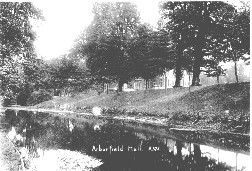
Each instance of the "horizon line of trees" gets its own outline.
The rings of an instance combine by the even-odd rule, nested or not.
[[[122,91],[123,84],[128,82],[135,78],[141,77],[146,80],[152,79],[168,70],[174,69],[176,79],[174,87],[179,87],[183,69],[193,73],[192,86],[196,86],[200,85],[199,75],[202,72],[209,76],[218,77],[226,73],[219,65],[220,62],[234,61],[235,65],[235,75],[238,83],[237,65],[236,64],[240,59],[249,60],[243,56],[250,53],[250,10],[249,5],[243,2],[240,10],[231,5],[220,1],[199,1],[195,2],[191,1],[181,2],[166,2],[160,3],[161,17],[158,23],[158,27],[155,31],[149,24],[145,24],[140,23],[140,16],[135,5],[128,2],[104,3],[94,3],[93,9],[94,17],[92,22],[78,39],[76,44],[77,54],[86,60],[88,69],[91,75],[98,84],[104,83],[108,83],[117,81],[119,86],[119,92]],[[205,67],[205,71],[200,69]]]
[[[83,91],[95,85],[102,85],[106,83],[117,82],[121,93],[123,84],[140,77],[148,81],[168,70],[174,69],[176,80],[174,87],[179,87],[182,76],[183,70],[193,73],[192,86],[200,85],[199,75],[202,71],[209,76],[218,77],[226,72],[218,66],[220,62],[234,61],[235,65],[235,76],[238,83],[237,61],[251,59],[244,57],[244,53],[250,55],[250,6],[243,2],[242,6],[238,9],[231,5],[220,1],[177,1],[175,2],[164,2],[160,3],[161,16],[156,29],[146,23],[142,24],[140,20],[140,15],[135,4],[128,2],[97,2],[93,4],[94,18],[90,25],[82,32],[68,55],[64,55],[59,59],[48,62],[37,58],[33,43],[36,37],[29,19],[45,20],[40,9],[35,8],[31,2],[0,2],[0,22],[1,50],[0,59],[1,95],[8,99],[20,99],[26,103],[31,95],[41,89],[47,90],[52,89],[71,89],[75,91]],[[200,68],[205,68],[204,72]]]

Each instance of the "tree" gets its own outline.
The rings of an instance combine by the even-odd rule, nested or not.
[[[2,95],[9,98],[14,95],[18,87],[22,82],[21,78],[19,74],[22,73],[22,62],[24,65],[24,61],[28,61],[33,60],[36,56],[34,50],[33,43],[35,39],[35,34],[32,30],[32,27],[30,21],[31,18],[36,19],[43,19],[42,15],[40,10],[36,9],[31,3],[25,2],[20,3],[16,2],[0,2],[0,26],[1,24],[0,33],[0,41],[1,39],[0,47],[1,51],[0,55],[1,61],[0,66]]]
[[[162,14],[162,19],[159,21],[163,23],[160,28],[160,29],[164,29],[169,33],[172,40],[173,50],[173,54],[169,57],[173,59],[173,66],[176,79],[174,87],[180,87],[180,81],[183,75],[182,76],[182,71],[183,69],[187,69],[190,62],[189,61],[187,57],[189,56],[187,52],[187,56],[184,54],[185,49],[189,53],[188,49],[189,47],[193,42],[192,41],[193,33],[194,35],[193,29],[194,29],[191,23],[190,22],[190,18],[187,18],[187,11],[191,4],[190,2],[178,3],[180,2],[169,2],[161,4]]]
[[[217,78],[217,82],[219,85],[219,77],[221,76],[225,76],[225,73],[226,69],[224,69],[220,66],[216,66],[215,68],[211,67],[212,68],[206,68],[209,69],[205,71],[208,78],[209,77],[216,77]]]
[[[232,19],[228,24],[227,43],[228,48],[226,52],[227,60],[230,61],[234,61],[234,68],[236,80],[237,84],[239,82],[237,68],[237,63],[240,59],[247,60],[244,56],[245,54],[249,54],[250,52],[250,7],[243,3],[243,7],[238,12],[236,9],[235,13],[232,13]]]
[[[120,3],[95,3],[93,9],[94,19],[91,24],[87,29],[86,36],[86,41],[83,52],[87,57],[87,65],[90,70],[92,75],[100,82],[111,81],[118,81],[119,92],[122,91],[123,84],[132,79],[132,70],[131,65],[133,62],[130,58],[128,53],[130,40],[135,35],[135,31],[139,22],[139,15],[135,5],[131,3],[125,2]]]
[[[219,11],[231,12],[235,9],[232,6],[223,2],[214,1],[210,2],[206,1],[202,1],[200,2],[166,2],[161,5],[163,13],[162,15],[164,19],[169,21],[164,25],[170,29],[175,30],[173,38],[174,43],[178,45],[176,48],[178,53],[176,65],[180,65],[177,63],[181,63],[179,60],[182,55],[182,51],[192,51],[192,56],[191,60],[193,64],[193,75],[192,84],[193,86],[200,85],[199,77],[201,70],[200,68],[203,67],[207,60],[204,59],[204,57],[209,55],[210,52],[208,50],[209,42],[219,41],[219,40],[223,41],[223,36],[225,36],[225,24],[217,21],[226,21],[226,19],[219,15]],[[218,34],[222,38],[216,38]],[[179,66],[176,68],[180,68]]]
[[[49,88],[53,88],[55,93],[57,88],[58,89],[64,90],[65,94],[69,94],[71,90],[80,92],[88,88],[90,83],[90,79],[89,74],[85,67],[85,62],[84,62],[79,59],[78,60],[71,55],[65,55],[60,58],[53,60],[49,61],[48,65],[49,75],[50,73],[49,84]]]
[[[19,90],[16,97],[17,99],[17,104],[23,105],[27,105],[27,101],[34,91],[39,91],[37,90],[43,89],[45,90],[49,88],[49,81],[50,75],[49,77],[49,72],[47,69],[46,63],[43,60],[39,59],[35,59],[28,61],[24,61],[21,65],[21,72],[19,75],[19,80],[22,80],[22,82],[19,86],[18,88]]]
[[[250,50],[250,10],[248,5],[244,3],[240,9],[231,7],[227,9],[223,8],[214,15],[218,16],[215,21],[219,26],[215,32],[207,42],[207,50],[212,52],[210,53],[217,66],[220,61],[233,61],[235,66],[234,65],[234,69],[236,80],[238,83],[237,63],[241,58],[246,62],[249,58],[246,57],[245,54],[249,54]]]
[[[150,38],[150,46],[151,46],[149,54],[150,58],[151,59],[146,62],[151,66],[152,65],[153,66],[151,70],[155,75],[156,76],[161,74],[165,72],[165,70],[169,70],[171,69],[174,62],[173,53],[173,44],[171,41],[170,34],[163,30],[158,30],[160,31],[154,31]]]
[[[140,77],[146,80],[146,82],[151,79],[155,78],[155,77],[164,73],[165,69],[169,68],[169,66],[167,60],[167,56],[169,56],[169,50],[170,52],[169,43],[170,43],[168,38],[166,37],[168,36],[166,32],[160,31],[153,31],[153,29],[147,24],[142,24],[140,25],[139,25],[137,30],[137,34],[132,40],[129,47],[129,52],[128,52],[130,57],[133,62],[131,65],[132,65],[132,71],[134,71],[133,75],[136,77]]]

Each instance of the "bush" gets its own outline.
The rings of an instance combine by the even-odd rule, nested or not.
[[[2,106],[7,106],[11,105],[11,101],[13,101],[9,98],[4,98],[1,103],[2,103]]]
[[[29,98],[27,104],[31,106],[34,105],[41,103],[45,101],[52,100],[53,98],[53,96],[47,91],[43,89],[39,89],[41,90],[35,91],[33,92]]]

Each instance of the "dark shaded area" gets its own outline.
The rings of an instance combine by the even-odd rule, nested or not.
[[[209,86],[201,89],[201,90],[193,92],[184,96],[180,97],[179,101],[180,101],[194,107],[195,110],[201,110],[205,108],[206,107],[212,106],[214,107],[216,111],[227,110],[234,110],[232,109],[240,110],[238,109],[249,110],[250,108],[250,85],[249,81],[244,83],[240,83],[224,84]]]

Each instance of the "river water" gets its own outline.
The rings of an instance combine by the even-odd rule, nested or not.
[[[207,170],[249,170],[250,166],[250,145],[249,136],[242,136],[238,134],[227,134],[199,131],[174,130],[162,127],[127,122],[109,119],[97,119],[90,117],[85,117],[76,119],[65,116],[59,116],[47,113],[22,111],[7,110],[1,112],[0,119],[0,126],[1,130],[9,134],[13,131],[21,137],[18,146],[27,146],[34,151],[55,149],[59,149],[77,151],[102,160],[103,164],[93,170],[106,171],[116,171],[169,170],[179,170],[183,171],[190,170],[196,170],[200,171]]]

